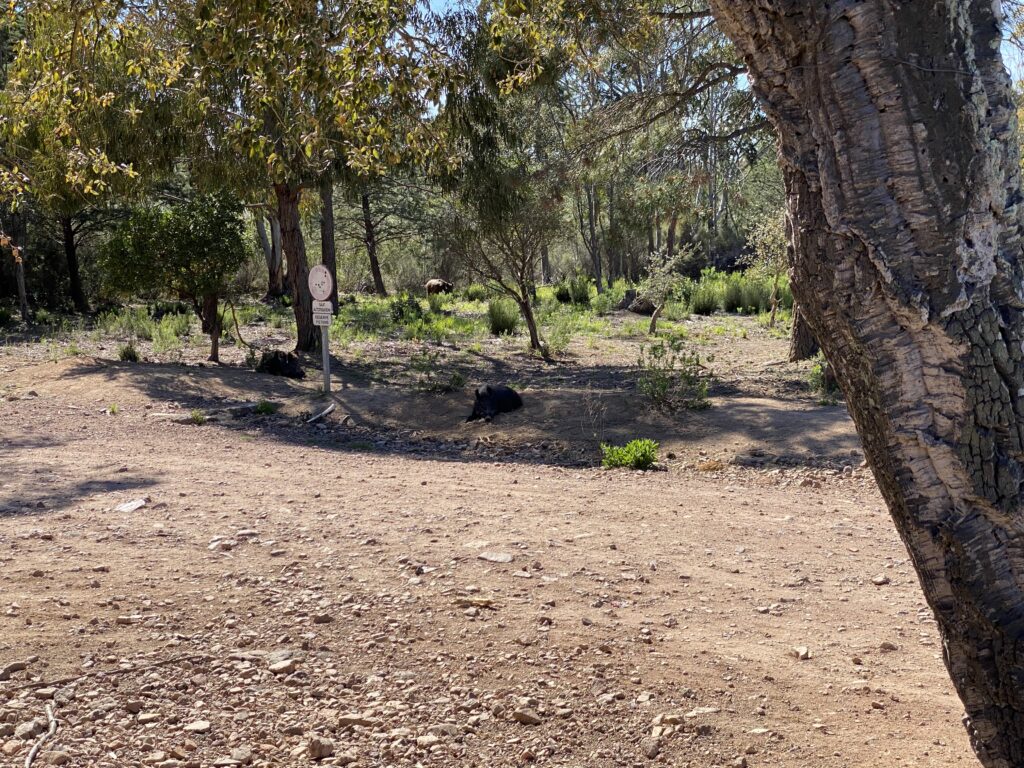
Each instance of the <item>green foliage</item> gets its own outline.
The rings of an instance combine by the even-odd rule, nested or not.
[[[197,426],[201,426],[205,424],[207,420],[205,413],[199,409],[193,409],[188,416],[191,423]]]
[[[706,408],[710,405],[708,398],[710,376],[696,351],[687,352],[680,338],[673,338],[641,347],[637,363],[637,387],[640,393],[651,401],[654,406],[667,410],[684,409],[694,410]]]
[[[820,351],[814,359],[808,375],[808,385],[812,392],[820,396],[819,403],[825,405],[833,405],[838,401],[839,387],[829,368],[829,364]]]
[[[568,285],[564,283],[559,283],[554,290],[554,298],[560,303],[567,304],[572,302],[572,294]]]
[[[430,294],[427,298],[430,312],[434,314],[442,314],[444,305],[448,301],[448,297],[442,294]]]
[[[602,316],[607,315],[612,311],[613,305],[613,299],[606,293],[597,295],[591,302],[591,306],[597,316]]]
[[[726,313],[735,313],[740,311],[744,305],[744,296],[742,279],[737,275],[730,275],[724,280],[721,307]]]
[[[520,313],[518,307],[511,299],[492,299],[488,304],[488,321],[491,334],[496,336],[514,334],[520,321]]]
[[[112,334],[128,336],[146,340],[152,340],[155,324],[150,315],[148,308],[144,307],[127,307],[119,311],[110,311],[100,314],[97,320],[97,328],[106,334]]]
[[[657,463],[659,444],[652,439],[635,439],[630,441],[624,446],[617,446],[606,444],[601,444],[602,458],[602,466],[609,468],[626,468],[638,470],[648,470]]]
[[[390,300],[390,314],[392,322],[399,324],[422,319],[424,314],[423,308],[418,298],[404,292]]]
[[[689,306],[692,313],[699,315],[712,315],[719,308],[722,298],[722,293],[718,285],[707,282],[701,281],[691,292],[689,300]]]
[[[464,298],[468,301],[483,301],[487,300],[489,294],[487,288],[480,284],[471,284],[466,287],[463,293]]]
[[[591,288],[592,284],[589,276],[583,273],[578,273],[571,278],[566,283],[571,303],[578,306],[589,306],[591,302]]]
[[[140,357],[133,340],[128,342],[128,343],[120,346],[118,355],[120,361],[124,362],[139,363]]]
[[[106,411],[109,415],[114,416],[118,415],[121,412],[117,403],[110,403],[107,408]]]
[[[260,400],[255,407],[254,412],[259,415],[273,415],[279,408],[278,404],[265,400]]]

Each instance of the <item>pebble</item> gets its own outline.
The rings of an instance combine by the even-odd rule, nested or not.
[[[658,756],[661,750],[661,739],[654,737],[647,737],[640,742],[640,749],[642,754],[648,759],[653,760]]]
[[[333,740],[325,737],[313,736],[309,741],[307,750],[311,759],[318,760],[333,756],[335,747]]]
[[[482,560],[495,563],[511,563],[514,558],[512,554],[494,551],[482,551],[477,557]]]
[[[542,718],[535,710],[528,708],[518,708],[513,711],[512,716],[515,721],[525,725],[538,725],[542,722]]]
[[[198,720],[184,726],[183,730],[190,733],[205,733],[209,732],[211,725],[209,721],[203,720]]]

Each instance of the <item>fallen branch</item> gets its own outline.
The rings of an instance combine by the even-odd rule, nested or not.
[[[7,689],[6,690],[13,692],[44,687],[55,687],[69,684],[84,679],[129,673],[139,671],[144,671],[184,661],[203,660],[211,660],[211,656],[204,654],[191,654],[193,655],[180,656],[146,665],[112,670],[99,670],[52,681],[38,681]]]
[[[321,412],[309,418],[305,423],[307,424],[311,424],[323,418],[328,415],[334,411],[336,407],[336,403],[331,403],[328,407]]]
[[[25,762],[25,768],[31,768],[32,764],[40,750],[43,744],[55,734],[58,726],[58,722],[54,715],[52,705],[48,703],[46,705],[46,712],[49,723],[49,728],[39,739],[34,745],[26,757]]]

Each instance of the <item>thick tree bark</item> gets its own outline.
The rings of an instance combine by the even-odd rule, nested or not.
[[[671,260],[675,254],[678,218],[678,214],[673,212],[670,218],[668,228],[666,244],[666,254],[668,259]]]
[[[552,279],[552,272],[548,244],[541,245],[541,263],[542,283],[546,285],[551,283]]]
[[[588,220],[587,224],[589,236],[588,248],[591,258],[592,268],[598,294],[603,293],[602,272],[602,260],[601,249],[597,231],[597,220],[600,213],[599,203],[596,189],[594,185],[586,185],[585,189],[588,207]]]
[[[517,300],[523,318],[527,326],[530,338],[530,345],[532,349],[539,351],[543,351],[539,332],[534,314],[529,299],[525,300]],[[523,295],[529,295],[525,291]]]
[[[202,330],[210,336],[211,348],[208,360],[219,363],[219,343],[222,330],[222,321],[219,309],[219,296],[214,294],[203,296],[199,309]]]
[[[255,213],[255,221],[257,232],[267,265],[268,275],[268,288],[263,300],[269,301],[286,294],[283,258],[281,253],[280,226],[276,216],[266,218],[271,221],[271,234],[268,238],[264,217],[259,213]]]
[[[77,249],[77,244],[72,216],[61,216],[60,221],[62,232],[62,236],[69,277],[69,292],[74,306],[77,312],[84,314],[90,311],[89,305],[84,292],[81,279]]]
[[[334,187],[333,178],[328,172],[322,176],[320,183],[321,213],[320,219],[322,263],[326,266],[332,278],[333,284],[330,298],[334,314],[338,313],[338,294],[337,261],[334,214]]]
[[[14,250],[14,262],[15,276],[21,317],[23,322],[27,324],[31,321],[31,314],[29,308],[25,278],[24,257],[23,251],[19,250]]]
[[[1024,518],[1021,513],[1024,455],[1024,276],[1021,258],[1020,170],[1013,132],[1015,113],[1009,81],[1000,56],[999,5],[988,0],[841,0],[799,4],[786,0],[710,0],[713,12],[746,59],[754,89],[776,127],[792,225],[794,293],[840,382],[877,481],[913,561],[941,633],[946,664],[966,710],[968,732],[979,759],[990,768],[1024,767]]]
[[[790,337],[789,362],[796,362],[809,359],[815,356],[819,350],[819,344],[806,318],[799,305],[794,303],[792,317],[792,327]]]
[[[657,323],[664,309],[665,305],[666,304],[662,303],[657,305],[652,313],[648,331],[649,335],[653,335],[656,334],[657,328]]]
[[[296,351],[307,352],[316,349],[319,335],[312,321],[312,300],[308,286],[308,276],[309,270],[306,257],[304,240],[300,225],[299,204],[302,190],[300,186],[288,184],[276,184],[275,189],[278,202],[278,218],[280,222],[282,246],[287,262],[293,307],[297,330]]]
[[[364,240],[366,245],[375,291],[380,296],[388,296],[383,279],[378,258],[376,232],[372,214],[370,197],[368,192],[364,190],[361,197],[364,231]]]

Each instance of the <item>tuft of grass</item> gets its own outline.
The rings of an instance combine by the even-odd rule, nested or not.
[[[109,415],[114,416],[118,415],[120,412],[119,406],[115,403],[111,403],[107,408],[106,411]]]
[[[126,344],[122,345],[119,349],[118,355],[120,361],[124,362],[139,363],[140,357],[136,347],[134,341],[130,341]]]
[[[679,338],[672,338],[641,347],[637,363],[637,387],[640,393],[649,399],[655,407],[671,410],[679,409],[697,410],[709,407],[708,392],[711,377],[702,363],[696,351],[688,352]]]
[[[207,420],[205,413],[199,409],[193,409],[188,416],[191,423],[197,426],[201,426],[205,424]]]
[[[689,303],[690,310],[693,314],[706,316],[711,315],[718,309],[721,302],[721,294],[720,287],[710,283],[706,283],[702,282],[695,286],[690,296]]]
[[[617,446],[606,444],[601,444],[602,458],[602,466],[609,468],[628,468],[638,470],[648,470],[657,462],[659,445],[656,441],[649,439],[633,439],[623,446]]]
[[[497,336],[514,334],[518,326],[520,318],[519,309],[512,300],[504,298],[491,300],[488,304],[488,321],[491,334]]]
[[[583,306],[589,306],[591,302],[591,280],[585,273],[578,273],[568,281],[567,285],[571,301],[574,305]]]
[[[465,288],[463,295],[466,301],[475,301],[479,302],[486,301],[488,297],[488,292],[485,286],[478,284],[471,284]]]
[[[279,408],[278,404],[264,400],[260,400],[255,407],[254,412],[259,415],[271,415],[277,412]]]

